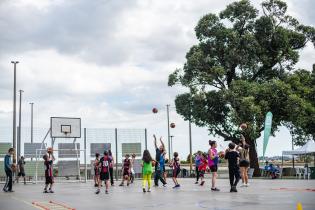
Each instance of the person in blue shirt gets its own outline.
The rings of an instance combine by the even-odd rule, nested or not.
[[[4,161],[4,168],[6,175],[6,182],[3,188],[3,191],[6,192],[15,192],[12,189],[12,177],[13,173],[12,166],[12,160],[11,156],[13,155],[14,151],[14,149],[12,148],[10,148],[5,156]]]
[[[164,150],[161,155],[160,158],[160,162],[159,162],[160,164],[160,168],[162,177],[166,183],[166,175],[167,177],[165,165],[166,161],[166,154],[165,150]]]
[[[201,151],[198,151],[195,157],[195,165],[196,169],[195,167],[196,175],[196,180],[195,184],[198,184],[200,176],[199,169],[198,169],[201,163],[201,159],[202,153]]]

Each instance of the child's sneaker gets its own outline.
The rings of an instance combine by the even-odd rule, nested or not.
[[[205,182],[206,181],[202,181],[200,185],[201,186],[203,186]]]
[[[109,194],[108,190],[105,190],[105,194]]]
[[[246,186],[244,187],[249,187],[251,185],[248,183],[244,185]]]
[[[98,190],[94,193],[96,194],[99,194],[100,193],[100,189],[96,189]]]
[[[144,187],[143,189],[143,193],[147,192],[146,191]]]
[[[54,191],[50,189],[49,192],[50,193],[54,193]]]
[[[94,187],[98,187],[98,184],[95,184]]]
[[[151,192],[151,190],[152,189],[148,188],[147,192]]]
[[[211,191],[221,191],[217,188],[211,188]]]
[[[177,188],[180,187],[180,184],[177,184],[176,186]]]
[[[122,183],[118,186],[124,186],[124,184]]]
[[[43,193],[48,193],[47,189],[44,189]]]
[[[240,187],[246,187],[246,184],[243,183]]]

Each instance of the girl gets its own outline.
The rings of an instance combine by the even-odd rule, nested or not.
[[[112,186],[114,186],[113,170],[114,162],[114,158],[112,154],[111,150],[108,151],[109,157],[111,160],[111,162],[109,166],[110,178],[111,187]]]
[[[125,156],[125,160],[123,162],[122,173],[123,171],[123,176],[121,184],[118,186],[124,186],[124,181],[127,180],[127,186],[129,186],[130,178],[130,173],[131,162],[129,158],[129,154],[126,154]]]
[[[248,181],[248,169],[250,164],[249,159],[249,147],[247,143],[246,145],[245,139],[246,138],[242,137],[241,142],[242,147],[238,146],[237,149],[240,155],[240,162],[239,166],[240,166],[241,177],[242,179],[242,183],[241,187],[247,187],[249,186]]]
[[[177,177],[180,172],[180,164],[178,156],[178,153],[176,152],[174,152],[174,156],[172,161],[171,162],[170,167],[174,168],[173,169],[173,174],[172,178],[175,185],[173,188],[177,188],[180,187],[180,186],[177,180]]]
[[[98,187],[100,179],[100,171],[99,162],[100,164],[99,158],[100,154],[98,153],[95,154],[95,159],[93,164],[94,168],[94,179],[95,185],[93,186]]]
[[[100,180],[98,186],[98,190],[97,188],[96,194],[99,194],[100,192],[100,188],[103,180],[105,182],[105,186],[106,188],[105,193],[108,194],[109,184],[109,176],[110,178],[109,171],[109,166],[111,162],[111,159],[110,159],[107,151],[104,151],[104,156],[100,159],[99,163],[99,167],[101,168],[100,176]]]
[[[43,156],[45,169],[45,184],[44,193],[54,193],[54,191],[52,189],[54,181],[53,178],[53,162],[55,159],[53,155],[53,154],[52,150],[48,150],[48,155],[46,154]],[[49,185],[49,192],[47,189]]]
[[[205,182],[204,180],[204,176],[207,169],[208,162],[207,161],[207,157],[206,153],[202,154],[200,156],[200,164],[198,168],[200,178],[201,182],[200,186],[203,186]]]
[[[136,155],[134,154],[132,154],[130,170],[131,174],[130,172],[131,185],[134,181],[135,175],[134,166],[133,168],[135,161]]]
[[[221,191],[217,188],[216,187],[216,180],[217,176],[218,164],[219,159],[217,149],[217,145],[216,141],[213,141],[209,140],[209,144],[211,147],[208,152],[208,162],[210,170],[212,173],[212,184],[211,191]]]
[[[143,186],[143,190],[144,194],[146,191],[145,186],[146,188],[146,182],[148,182],[148,188],[147,192],[151,192],[150,187],[151,189],[151,184],[152,166],[152,161],[153,161],[151,156],[148,150],[144,150],[142,159],[143,177],[143,183],[142,188]]]
[[[200,167],[202,156],[202,152],[200,151],[198,151],[195,157],[195,166],[196,176],[196,180],[195,184],[199,184],[198,183],[200,176],[199,165]]]

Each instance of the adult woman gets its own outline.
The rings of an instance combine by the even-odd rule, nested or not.
[[[221,191],[217,188],[216,187],[216,183],[218,167],[219,158],[217,150],[217,145],[216,141],[213,141],[209,140],[209,144],[211,147],[208,152],[208,162],[210,170],[212,173],[212,182],[211,191]]]
[[[247,187],[249,186],[248,181],[248,169],[250,165],[249,158],[249,145],[245,143],[245,139],[242,135],[241,142],[241,146],[237,146],[239,147],[237,149],[240,155],[240,164],[239,162],[241,175],[242,180],[242,184],[241,187]]]

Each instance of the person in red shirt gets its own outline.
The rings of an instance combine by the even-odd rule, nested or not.
[[[45,169],[45,184],[44,193],[54,193],[54,191],[52,189],[54,181],[53,178],[53,162],[55,159],[51,151],[50,153],[49,151],[48,155],[46,154],[43,156]],[[50,184],[49,190],[47,190],[47,189]]]
[[[201,182],[200,186],[203,186],[205,182],[204,180],[204,176],[207,169],[208,163],[207,159],[207,155],[203,153],[201,156],[201,161],[199,166],[198,169]]]
[[[129,186],[130,181],[131,165],[131,160],[128,158],[130,157],[129,154],[126,154],[125,156],[125,160],[123,162],[122,173],[123,171],[123,176],[121,184],[118,186],[124,186],[124,181],[127,180],[127,186]]]
[[[98,184],[98,188],[96,192],[96,194],[99,194],[100,192],[100,188],[103,180],[105,182],[105,186],[106,188],[105,193],[108,194],[109,184],[110,175],[109,168],[112,160],[109,156],[107,151],[104,151],[104,156],[100,159],[99,166],[101,168],[100,175],[100,182]]]

